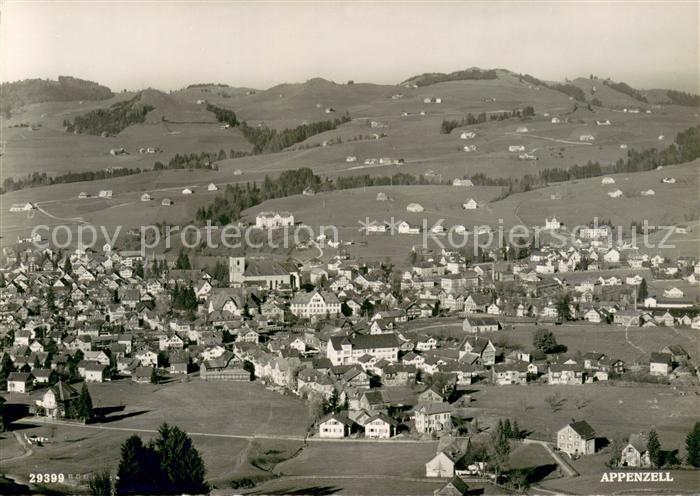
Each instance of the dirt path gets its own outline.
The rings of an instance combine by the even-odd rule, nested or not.
[[[30,457],[33,453],[33,450],[26,444],[19,432],[13,432],[14,435],[18,443],[24,452],[23,454],[13,457],[5,459],[0,459],[0,464],[5,463],[10,463]]]

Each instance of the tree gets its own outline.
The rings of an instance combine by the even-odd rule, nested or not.
[[[134,270],[134,274],[139,277],[142,278],[144,278],[144,268],[142,263],[140,262],[138,262]]]
[[[0,359],[0,389],[7,390],[7,379],[9,375],[13,370],[13,362],[8,353],[3,353],[2,359]]]
[[[72,273],[72,264],[69,256],[67,256],[64,265],[64,272],[69,275],[73,274]]]
[[[686,438],[686,442],[687,460],[688,464],[694,467],[700,467],[700,422],[696,422],[693,427],[693,428],[688,434]]]
[[[167,493],[174,494],[193,494],[208,493],[209,487],[205,480],[206,470],[201,456],[194,446],[190,437],[176,426],[171,427],[165,423],[159,427],[159,435],[154,444],[160,463],[161,484],[160,489]]]
[[[352,308],[345,302],[341,302],[341,314],[346,317],[348,317],[352,316],[353,310],[352,312]]]
[[[188,256],[185,252],[181,250],[176,261],[176,269],[185,270],[190,270],[191,266],[190,261]]]
[[[76,402],[75,409],[75,417],[81,420],[86,421],[90,420],[93,416],[93,405],[92,400],[87,386],[84,382],[79,396]]]
[[[361,307],[361,313],[362,315],[366,315],[368,318],[371,313],[372,313],[374,309],[374,305],[369,299],[365,299],[362,304]]]
[[[645,279],[643,278],[638,288],[637,294],[638,300],[642,301],[648,297],[648,292],[647,283]]]
[[[47,307],[50,313],[54,313],[56,309],[55,300],[55,293],[53,287],[49,287],[46,294],[46,301]]]
[[[550,352],[558,347],[558,344],[554,335],[550,330],[546,329],[538,329],[535,333],[533,337],[533,346],[538,349],[546,353]]]
[[[655,430],[651,430],[649,434],[647,445],[647,450],[648,450],[651,462],[655,467],[660,467],[662,460],[662,455],[660,443],[658,439],[658,436]]]
[[[103,470],[103,471],[92,474],[88,481],[89,494],[92,496],[112,496],[112,482],[110,474],[107,470]]]
[[[558,315],[561,319],[565,321],[572,320],[572,317],[570,307],[570,297],[567,293],[558,300],[556,305],[557,309]]]
[[[159,464],[154,450],[149,446],[145,446],[139,436],[134,434],[125,441],[121,447],[121,457],[117,472],[116,495],[141,494],[146,494],[153,493],[156,488]]]
[[[150,378],[150,382],[153,384],[159,384],[160,382],[160,375],[157,368],[153,367]]]

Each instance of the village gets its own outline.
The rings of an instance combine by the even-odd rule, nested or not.
[[[473,407],[485,391],[513,388],[533,389],[555,412],[561,399],[558,388],[643,387],[650,385],[692,391],[698,385],[697,342],[676,337],[678,330],[700,331],[697,298],[700,261],[686,257],[675,260],[639,254],[631,243],[610,246],[606,226],[583,230],[570,246],[563,248],[545,243],[541,247],[485,251],[473,260],[458,250],[411,249],[405,270],[336,254],[326,262],[316,259],[303,262],[239,254],[220,261],[215,270],[194,269],[185,251],[174,260],[144,257],[103,245],[102,251],[3,250],[1,318],[4,332],[2,370],[7,386],[3,411],[60,422],[74,422],[82,384],[115,383],[157,384],[180,380],[231,383],[258,383],[279,394],[296,396],[307,403],[312,420],[306,438],[325,440],[438,440],[439,452],[425,461],[425,478],[451,478],[446,487],[468,487],[461,477],[480,479],[514,489],[526,482],[498,473],[497,455],[473,448],[485,437],[507,429],[506,439],[544,445],[561,473],[569,477],[577,474],[570,461],[595,454],[612,441],[595,434],[606,426],[590,424],[583,410],[580,418],[547,428],[548,436],[526,434],[531,427],[492,416],[474,416]],[[629,431],[614,448],[615,467],[659,467],[658,456],[653,463],[647,448],[649,432]],[[262,230],[280,230],[295,224],[292,212],[263,212],[256,216],[255,225]],[[627,346],[621,357],[619,345],[585,337],[575,349],[556,339],[568,327],[581,335],[610,336]],[[641,348],[627,337],[629,328],[656,336],[654,348]],[[549,232],[566,229],[556,218],[547,218],[543,229]]]

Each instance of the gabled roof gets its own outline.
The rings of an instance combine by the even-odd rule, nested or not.
[[[585,440],[595,438],[595,432],[593,428],[585,421],[576,421],[567,425],[570,427],[581,437]]]

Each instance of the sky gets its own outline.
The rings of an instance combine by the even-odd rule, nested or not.
[[[105,84],[114,90],[153,87],[168,91],[194,83],[213,82],[262,89],[281,83],[303,82],[315,76],[333,80],[395,84],[422,72],[449,72],[470,67],[504,68],[549,80],[559,80],[592,74],[625,82],[637,88],[661,87],[699,92],[699,2],[687,2],[369,2],[146,2],[0,2],[0,80],[4,82],[28,78],[55,78],[59,75],[71,75]]]

